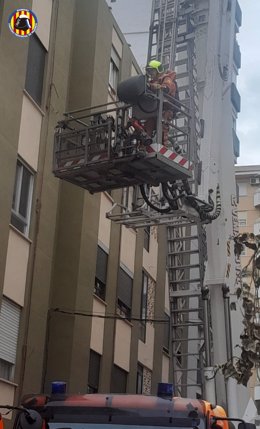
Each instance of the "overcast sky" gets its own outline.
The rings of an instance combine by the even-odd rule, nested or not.
[[[242,66],[239,72],[237,86],[241,96],[241,111],[238,116],[237,125],[237,134],[240,140],[240,156],[238,159],[238,164],[243,165],[260,164],[260,0],[238,0],[242,11],[242,26],[237,36],[238,44],[239,42],[242,58]],[[131,0],[131,7],[129,8],[129,0],[107,0],[127,40],[132,46],[134,52],[141,66],[145,66],[147,52],[142,48],[148,45],[148,33],[152,0]],[[139,32],[139,34],[130,34],[128,33]]]
[[[242,26],[237,37],[240,45],[242,60],[242,66],[238,78],[238,87],[241,97],[241,112],[238,117],[237,126],[237,133],[240,140],[240,157],[237,163],[241,165],[260,164],[260,0],[239,0],[243,15],[242,20]]]

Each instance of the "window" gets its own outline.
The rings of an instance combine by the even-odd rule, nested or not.
[[[243,227],[247,226],[247,212],[243,211],[239,212],[238,213],[238,223],[239,227]]]
[[[247,194],[247,183],[238,183],[239,191],[239,196],[246,196]]]
[[[142,276],[142,289],[141,302],[140,315],[140,319],[142,319],[140,322],[140,335],[139,337],[144,343],[146,339],[146,324],[147,312],[148,292],[148,277],[143,271]]]
[[[138,394],[142,394],[143,392],[143,366],[139,364],[138,364],[137,368],[137,372],[136,389],[136,393]]]
[[[115,365],[113,365],[111,379],[111,390],[110,388],[111,393],[126,393],[127,381],[127,372],[119,367]]]
[[[118,278],[118,296],[117,303],[118,307],[125,317],[129,318],[131,317],[132,297],[132,291],[133,281],[131,277],[120,267],[119,269]]]
[[[11,219],[11,224],[24,234],[28,235],[30,218],[31,210],[32,197],[33,187],[33,176],[31,172],[19,161],[17,161],[15,184],[13,196],[12,208]]]
[[[120,59],[114,47],[112,47],[111,54],[110,64],[109,77],[109,85],[116,93],[118,84],[119,79],[120,61]]]
[[[41,105],[42,99],[43,86],[45,65],[46,51],[45,49],[35,34],[29,38],[29,46],[28,55],[26,76],[25,85],[25,89],[38,105]]]
[[[106,285],[107,269],[108,255],[99,245],[98,247],[97,256],[96,271],[95,284],[94,291],[95,295],[96,295],[102,299],[105,300],[106,294]]]
[[[169,353],[170,335],[170,318],[165,312],[165,318],[166,322],[164,324],[164,331],[163,346],[163,350],[168,353]]]
[[[88,393],[96,393],[98,392],[99,380],[100,368],[100,364],[101,356],[97,353],[92,350],[90,350],[89,368],[88,381]]]
[[[260,219],[257,219],[255,223],[254,224],[254,233],[255,235],[259,235],[260,233]]]
[[[146,226],[144,229],[144,247],[149,253],[150,245],[150,228],[151,230],[150,226]]]
[[[14,372],[14,368],[16,360],[16,353],[18,337],[19,326],[20,320],[20,307],[9,300],[3,296],[0,311],[0,378],[7,379],[5,380],[13,381]]]

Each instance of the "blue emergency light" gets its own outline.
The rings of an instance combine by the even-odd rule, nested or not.
[[[56,381],[51,383],[51,390],[52,394],[64,394],[66,393],[67,383],[62,381]]]
[[[169,383],[158,383],[157,394],[157,396],[166,399],[172,399],[174,391],[173,388],[173,384]]]

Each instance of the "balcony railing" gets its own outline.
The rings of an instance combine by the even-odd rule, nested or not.
[[[241,108],[241,98],[239,93],[237,89],[235,84],[233,83],[232,82],[231,89],[231,100],[234,107],[237,113],[239,113]]]
[[[239,138],[238,138],[235,130],[233,128],[233,149],[235,157],[238,158],[240,155],[240,142]]]
[[[233,56],[233,60],[237,69],[240,69],[241,65],[241,55],[240,48],[236,40],[235,39],[234,45]]]
[[[242,12],[239,4],[237,0],[236,5],[235,16],[236,22],[239,28],[240,26],[241,28],[242,22]]]

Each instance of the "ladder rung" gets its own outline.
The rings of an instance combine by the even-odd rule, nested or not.
[[[178,237],[168,238],[168,241],[172,242],[179,241],[185,241],[189,240],[198,239],[198,236],[196,235],[192,236]]]
[[[203,368],[184,368],[182,369],[175,369],[175,372],[186,372],[197,371]]]
[[[173,353],[174,358],[175,357],[188,356],[199,356],[199,353],[183,353],[181,354],[177,353]]]
[[[189,222],[185,221],[181,222],[177,222],[174,224],[173,224],[168,227],[169,229],[174,228],[188,227],[193,226],[197,226],[197,224],[190,221]]]
[[[198,312],[203,310],[203,308],[200,307],[200,308],[183,309],[178,309],[170,310],[171,313],[185,313],[194,312]]]
[[[194,279],[190,278],[192,279],[186,279],[178,280],[170,281],[170,284],[176,285],[177,284],[194,283],[200,283],[201,281],[201,279],[200,278]]]
[[[200,387],[203,385],[201,384],[179,384],[178,382],[177,387],[185,386],[186,387],[193,387],[191,386],[195,387],[196,386]]]
[[[191,291],[193,290],[179,290],[177,291],[171,291],[171,297],[174,298],[186,298],[198,296],[201,296],[201,291],[199,290]]]
[[[177,328],[192,326],[203,326],[204,324],[204,322],[200,321],[202,322],[190,322],[178,324],[171,324],[172,327],[179,327]]]
[[[184,250],[186,251],[172,252],[168,252],[169,255],[173,255],[174,257],[174,255],[187,254],[195,254],[199,252],[199,250]]]
[[[167,269],[176,271],[180,269],[190,268],[188,269],[196,268],[200,268],[200,264],[188,264],[186,265],[170,266],[167,267],[169,268]]]
[[[177,60],[175,63],[175,68],[179,67],[177,66],[188,64],[188,58],[183,58],[185,59]]]
[[[179,339],[173,339],[173,342],[183,342],[198,341],[204,341],[204,338],[179,338],[181,339],[177,338]]]

